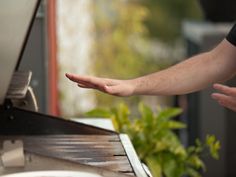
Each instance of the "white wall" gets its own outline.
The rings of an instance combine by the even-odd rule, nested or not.
[[[60,109],[63,116],[72,116],[80,114],[85,111],[89,110],[95,106],[95,101],[94,96],[92,91],[87,90],[78,88],[77,85],[71,82],[65,78],[65,73],[68,72],[80,74],[91,74],[90,68],[92,52],[93,51],[92,46],[94,41],[93,33],[94,35],[94,26],[92,16],[92,0],[57,0],[57,29],[58,47],[58,51],[59,77],[60,106]]]

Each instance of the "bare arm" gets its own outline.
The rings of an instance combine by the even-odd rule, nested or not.
[[[223,40],[217,47],[210,51],[193,57],[182,62],[165,70],[152,74],[135,79],[132,81],[135,85],[134,94],[163,95],[174,95],[183,94],[199,90],[204,88],[211,84],[216,82],[220,82],[226,80],[230,78],[235,74],[236,68],[236,47],[231,44],[226,40]]]
[[[103,78],[87,76],[83,76],[71,74],[65,74],[69,79],[77,83],[79,87],[85,88],[89,88],[96,89],[109,94],[119,96],[144,95],[174,95],[183,94],[199,90],[211,84],[216,82],[220,82],[226,80],[230,78],[235,74],[236,68],[236,47],[234,46],[226,40],[223,40],[217,47],[210,51],[193,57],[182,62],[167,69],[151,74],[133,79],[129,80],[120,80]]]

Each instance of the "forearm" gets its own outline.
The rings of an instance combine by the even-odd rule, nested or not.
[[[236,58],[235,47],[231,45],[228,41],[224,40],[214,49],[212,51],[195,56],[165,70],[148,75],[132,80],[135,87],[133,94],[138,95],[144,94],[145,95],[175,95],[184,94],[196,91],[204,88],[215,82],[220,82],[230,78],[235,73],[236,69]]]
[[[158,72],[134,79],[128,80],[121,80],[78,75],[66,73],[66,77],[72,81],[77,83],[78,86],[82,88],[89,88],[96,89],[108,94],[113,95],[120,96],[143,95],[173,95],[184,94],[196,91],[206,87],[210,84],[223,81],[230,78],[235,74],[236,68],[236,25],[235,25],[225,39],[214,49],[208,52],[195,56],[165,70]]]

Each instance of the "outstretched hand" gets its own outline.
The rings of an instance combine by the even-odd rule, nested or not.
[[[134,85],[132,82],[132,80],[118,80],[114,79],[102,78],[90,76],[83,76],[79,75],[71,74],[66,73],[66,77],[72,81],[77,83],[78,86],[82,88],[95,89],[111,95],[120,96],[131,96],[133,93],[134,89]]]
[[[220,84],[214,84],[213,87],[218,91],[222,93],[214,93],[212,94],[212,98],[216,100],[219,104],[236,112],[236,89],[235,87],[231,87]]]

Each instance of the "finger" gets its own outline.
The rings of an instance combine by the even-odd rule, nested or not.
[[[79,87],[84,88],[94,88],[95,90],[95,86],[93,84],[83,81],[82,80],[78,82],[74,77],[74,75],[69,74],[65,74],[67,75],[65,76],[74,82],[76,82]]]
[[[231,110],[235,112],[236,112],[236,106],[235,105],[231,105],[226,102],[223,102],[219,101],[218,103],[222,106]]]
[[[86,88],[95,89],[94,87],[89,85],[90,86],[86,85],[83,85],[85,84],[78,83],[77,86],[82,88]]]
[[[110,95],[122,96],[122,94],[120,94],[120,87],[117,87],[115,86],[120,84],[119,80],[103,78],[94,77],[90,76],[83,76],[71,74],[66,73],[66,77],[70,79],[71,81],[76,82],[79,87],[84,88],[91,88],[96,89],[105,93],[112,94]]]
[[[234,97],[228,96],[223,94],[217,93],[213,93],[212,96],[213,99],[217,100],[218,103],[223,106],[232,110],[236,111],[236,98]]]
[[[231,97],[221,93],[213,93],[211,96],[212,98],[218,101],[224,101],[229,99]]]
[[[90,88],[98,89],[100,88],[96,85],[92,83],[81,81],[82,82],[77,82],[78,85],[84,86],[85,89],[85,87]]]
[[[92,78],[91,80],[90,76],[84,76],[72,74],[66,73],[65,76],[72,81],[76,82],[80,82],[78,83],[83,82],[91,82]]]
[[[103,92],[110,94],[111,94],[113,93],[109,90],[111,90],[110,88],[113,86],[102,85],[104,84],[97,85],[95,84],[82,81],[76,85],[80,86],[79,87],[83,88],[87,88],[96,89]],[[108,85],[110,85],[109,83]]]
[[[232,87],[230,87],[220,84],[214,84],[213,87],[217,90],[223,93],[224,94],[231,96],[236,97],[236,88]]]
[[[80,84],[86,85],[88,87],[99,89],[100,89],[104,88],[105,82],[104,83],[105,79],[101,78],[94,77],[90,76],[85,76],[70,74],[66,73],[66,77],[72,81]]]

